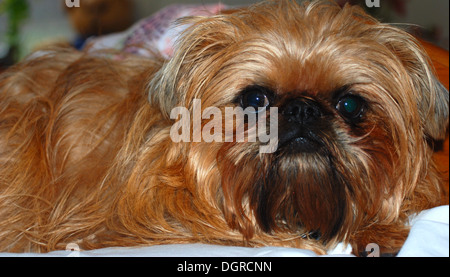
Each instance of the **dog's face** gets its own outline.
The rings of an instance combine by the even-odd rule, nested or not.
[[[257,115],[270,118],[272,113],[269,108],[276,107],[278,132],[276,150],[272,153],[260,153],[261,142],[207,142],[191,143],[186,147],[185,158],[196,165],[193,173],[200,191],[207,191],[207,198],[222,210],[229,225],[239,230],[249,238],[256,232],[275,233],[280,231],[294,233],[326,242],[345,239],[352,230],[360,225],[393,221],[412,208],[415,197],[414,190],[427,179],[427,169],[431,154],[427,140],[443,138],[448,122],[448,92],[435,80],[425,55],[412,37],[393,27],[382,24],[363,14],[360,9],[349,7],[343,9],[331,4],[317,4],[302,6],[284,1],[275,1],[271,4],[216,17],[190,19],[194,23],[182,37],[175,55],[164,67],[152,85],[151,103],[158,106],[168,119],[173,107],[183,106],[193,110],[193,99],[201,99],[202,108],[217,107],[223,111],[228,107],[264,107],[266,112]],[[251,123],[246,122],[246,129],[252,128]],[[211,121],[203,118],[202,125]]]

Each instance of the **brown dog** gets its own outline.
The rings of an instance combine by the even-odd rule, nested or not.
[[[50,50],[43,55],[25,60],[0,76],[0,251],[47,251],[65,248],[68,243],[77,242],[84,250],[102,247],[197,242],[230,245],[261,246],[273,245],[306,248],[321,253],[341,242],[350,243],[357,255],[370,243],[378,243],[383,253],[395,253],[402,245],[408,233],[408,216],[441,203],[441,180],[431,158],[430,140],[444,138],[449,118],[449,94],[435,78],[427,56],[414,38],[403,31],[375,20],[356,7],[347,6],[342,9],[333,4],[320,2],[300,5],[292,1],[272,1],[218,16],[190,18],[184,21],[193,25],[184,33],[172,58],[167,61],[129,56],[119,61],[66,49]],[[170,132],[177,120],[170,116],[175,107],[184,107],[193,112],[195,99],[201,99],[202,110],[215,106],[222,112],[228,107],[277,109],[278,135],[276,149],[271,153],[260,153],[261,141],[250,142],[224,141],[174,142]],[[275,114],[257,109],[258,117],[274,118]],[[249,131],[254,123],[249,120],[244,124]],[[200,126],[206,126],[211,120],[203,118]]]

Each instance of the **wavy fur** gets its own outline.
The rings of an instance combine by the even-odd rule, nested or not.
[[[82,249],[119,246],[198,242],[231,245],[257,246],[274,245],[304,248],[323,253],[341,241],[351,244],[358,255],[368,243],[378,243],[386,253],[397,252],[409,232],[405,224],[410,214],[441,204],[441,180],[432,160],[427,138],[442,139],[448,124],[448,93],[436,80],[425,53],[414,38],[401,30],[378,22],[358,8],[347,6],[342,9],[332,3],[316,2],[300,5],[292,1],[272,1],[216,16],[184,19],[182,23],[192,23],[180,40],[173,58],[167,61],[127,56],[115,61],[100,53],[94,55],[67,49],[52,49],[27,59],[0,75],[0,251],[22,252],[27,251],[44,252],[65,248],[68,243],[78,243]],[[174,121],[169,118],[171,109],[178,106],[192,108],[194,98],[202,99],[202,107],[236,106],[234,101],[241,91],[252,84],[267,87],[276,93],[280,109],[295,97],[306,96],[323,105],[327,120],[319,134],[326,152],[312,155],[291,155],[288,149],[272,154],[258,154],[257,143],[174,143],[168,134]],[[356,129],[346,123],[334,110],[330,98],[342,86],[367,99],[370,108],[363,123]],[[288,132],[290,127],[281,116],[280,134]]]

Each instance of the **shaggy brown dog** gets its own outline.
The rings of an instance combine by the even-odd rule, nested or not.
[[[378,243],[383,253],[394,253],[401,247],[408,233],[408,217],[422,210],[439,205],[441,200],[440,178],[431,158],[430,140],[443,138],[448,122],[448,93],[435,78],[426,55],[416,40],[405,32],[369,17],[359,8],[320,2],[300,5],[292,1],[272,1],[218,16],[190,18],[184,21],[192,24],[181,38],[173,57],[167,61],[130,56],[114,61],[101,54],[88,54],[66,49],[52,50],[25,60],[0,76],[0,251],[47,251],[65,248],[68,243],[78,243],[83,250],[102,247],[197,242],[230,245],[259,246],[273,245],[306,248],[321,253],[341,242],[350,243],[357,255],[370,243]],[[175,120],[170,115],[174,107],[187,107],[192,113],[194,99],[201,99],[202,108],[216,107],[223,111],[228,107],[276,107],[278,111],[278,143],[275,153],[260,153],[261,142],[174,142],[170,135]],[[204,127],[210,120],[203,118],[201,123]],[[260,113],[269,119],[274,114]],[[247,128],[255,127],[246,121]]]

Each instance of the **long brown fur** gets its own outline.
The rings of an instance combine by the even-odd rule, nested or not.
[[[403,31],[375,20],[356,7],[347,6],[342,9],[333,3],[316,2],[300,5],[292,1],[272,1],[216,16],[185,19],[183,23],[193,23],[179,41],[174,57],[167,61],[122,55],[117,59],[108,58],[109,53],[85,53],[67,49],[53,49],[35,54],[0,75],[0,251],[21,252],[45,252],[64,248],[70,243],[78,243],[84,250],[103,247],[197,242],[228,245],[259,246],[275,245],[311,249],[321,254],[341,241],[352,244],[355,254],[362,252],[368,243],[378,243],[384,252],[394,253],[401,247],[408,233],[408,217],[418,212],[441,204],[441,180],[431,158],[430,139],[442,139],[448,124],[448,93],[436,80],[426,55],[415,39]],[[235,99],[243,89],[253,85],[268,87],[276,92],[280,109],[294,97],[307,95],[324,105],[330,123],[324,123],[322,134],[327,155],[290,155],[286,149],[272,154],[261,154],[257,151],[259,143],[217,142],[172,142],[169,131],[176,120],[170,119],[170,112],[175,106],[192,109],[193,99],[202,99],[202,107],[219,107],[236,106]],[[348,125],[331,106],[331,94],[343,86],[364,97],[371,107],[357,130]],[[281,115],[279,133],[287,132],[289,128]]]

